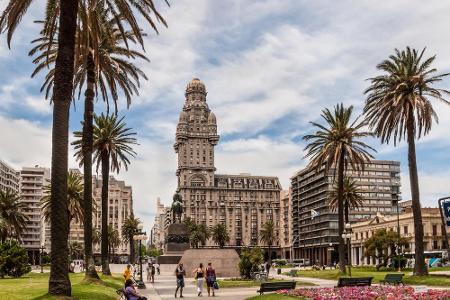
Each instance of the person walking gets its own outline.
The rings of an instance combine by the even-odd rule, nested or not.
[[[180,298],[183,298],[183,289],[185,285],[184,282],[184,277],[186,274],[184,267],[182,262],[180,262],[177,267],[175,271],[177,287],[175,293],[175,298],[177,298],[178,289],[179,291],[180,289]]]
[[[212,292],[212,296],[215,297],[215,293],[214,284],[216,281],[216,274],[215,269],[212,267],[212,263],[210,261],[206,269],[206,279],[208,296],[210,296],[211,290]]]
[[[132,265],[128,264],[124,272],[123,273],[124,281],[126,282],[133,277],[132,276],[131,266]]]
[[[205,274],[204,268],[202,263],[200,263],[198,268],[196,268],[191,272],[196,275],[195,276],[194,278],[197,280],[197,288],[198,296],[201,297],[202,295],[203,289],[203,285]]]
[[[153,264],[154,263],[149,262],[146,269],[147,275],[147,282],[149,282],[154,283],[155,267]]]
[[[157,262],[155,265],[157,273],[157,275],[160,275],[160,266]]]

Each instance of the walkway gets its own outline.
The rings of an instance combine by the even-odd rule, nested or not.
[[[139,291],[149,299],[175,299],[174,294],[176,286],[174,273],[175,265],[170,268],[162,268],[161,275],[155,275],[155,284],[146,283],[148,289]],[[249,288],[221,288],[216,291],[216,298],[234,300],[242,300],[252,296],[256,296],[257,295],[256,291],[259,287],[251,287]],[[185,287],[183,293],[184,299],[200,299],[197,296],[196,284],[193,278],[185,278]],[[206,286],[203,291],[203,298],[208,298]]]

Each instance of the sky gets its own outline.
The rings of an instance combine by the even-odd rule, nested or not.
[[[369,83],[366,79],[377,75],[376,65],[393,53],[395,48],[404,49],[407,45],[419,49],[426,47],[426,56],[437,55],[434,66],[441,72],[450,72],[450,38],[447,33],[450,26],[450,2],[437,0],[348,1],[254,0],[172,0],[169,8],[160,0],[155,1],[169,28],[159,25],[159,36],[146,27],[145,50],[151,62],[135,61],[149,78],[141,84],[140,95],[132,98],[132,104],[128,110],[124,101],[120,102],[119,113],[136,132],[139,144],[136,148],[137,157],[133,159],[128,171],[115,176],[133,186],[135,214],[149,227],[153,221],[157,196],[168,205],[176,188],[176,156],[173,146],[179,113],[183,105],[185,85],[196,76],[206,84],[208,105],[216,115],[221,139],[216,149],[216,171],[223,174],[248,173],[256,175],[278,176],[285,190],[289,187],[290,177],[305,165],[302,136],[312,132],[310,121],[320,121],[320,111],[341,102],[355,107],[355,117],[361,113],[365,99],[364,92]],[[11,50],[7,48],[5,35],[0,36],[0,158],[18,169],[24,166],[50,166],[52,107],[40,91],[43,75],[30,78],[34,65],[28,53],[40,27],[32,21],[42,19],[44,0],[35,0],[14,37]],[[417,152],[422,206],[435,206],[439,197],[450,194],[450,107],[434,101],[440,124],[434,124],[430,134],[417,142]],[[410,197],[406,142],[396,145],[381,145],[377,139],[367,139],[368,143],[377,149],[376,159],[397,160],[401,161],[402,197],[406,200]],[[79,130],[84,102],[76,100],[71,110],[70,131]],[[450,89],[450,76],[438,86]],[[96,113],[103,111],[104,106],[100,99],[96,104]],[[69,166],[77,167],[71,148]]]

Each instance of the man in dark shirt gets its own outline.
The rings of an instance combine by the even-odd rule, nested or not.
[[[186,273],[182,263],[180,262],[177,267],[175,271],[177,286],[175,293],[175,299],[177,296],[178,290],[180,290],[180,298],[183,298],[183,294],[182,296],[184,285],[185,287],[184,281],[184,277]]]

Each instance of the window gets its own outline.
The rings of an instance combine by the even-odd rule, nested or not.
[[[403,230],[404,228],[403,232],[404,230],[404,234],[408,234],[408,226],[404,226]]]
[[[437,236],[437,225],[433,224],[432,227],[432,232],[433,236]]]
[[[436,240],[434,240],[433,243],[433,249],[439,249],[438,241]]]

